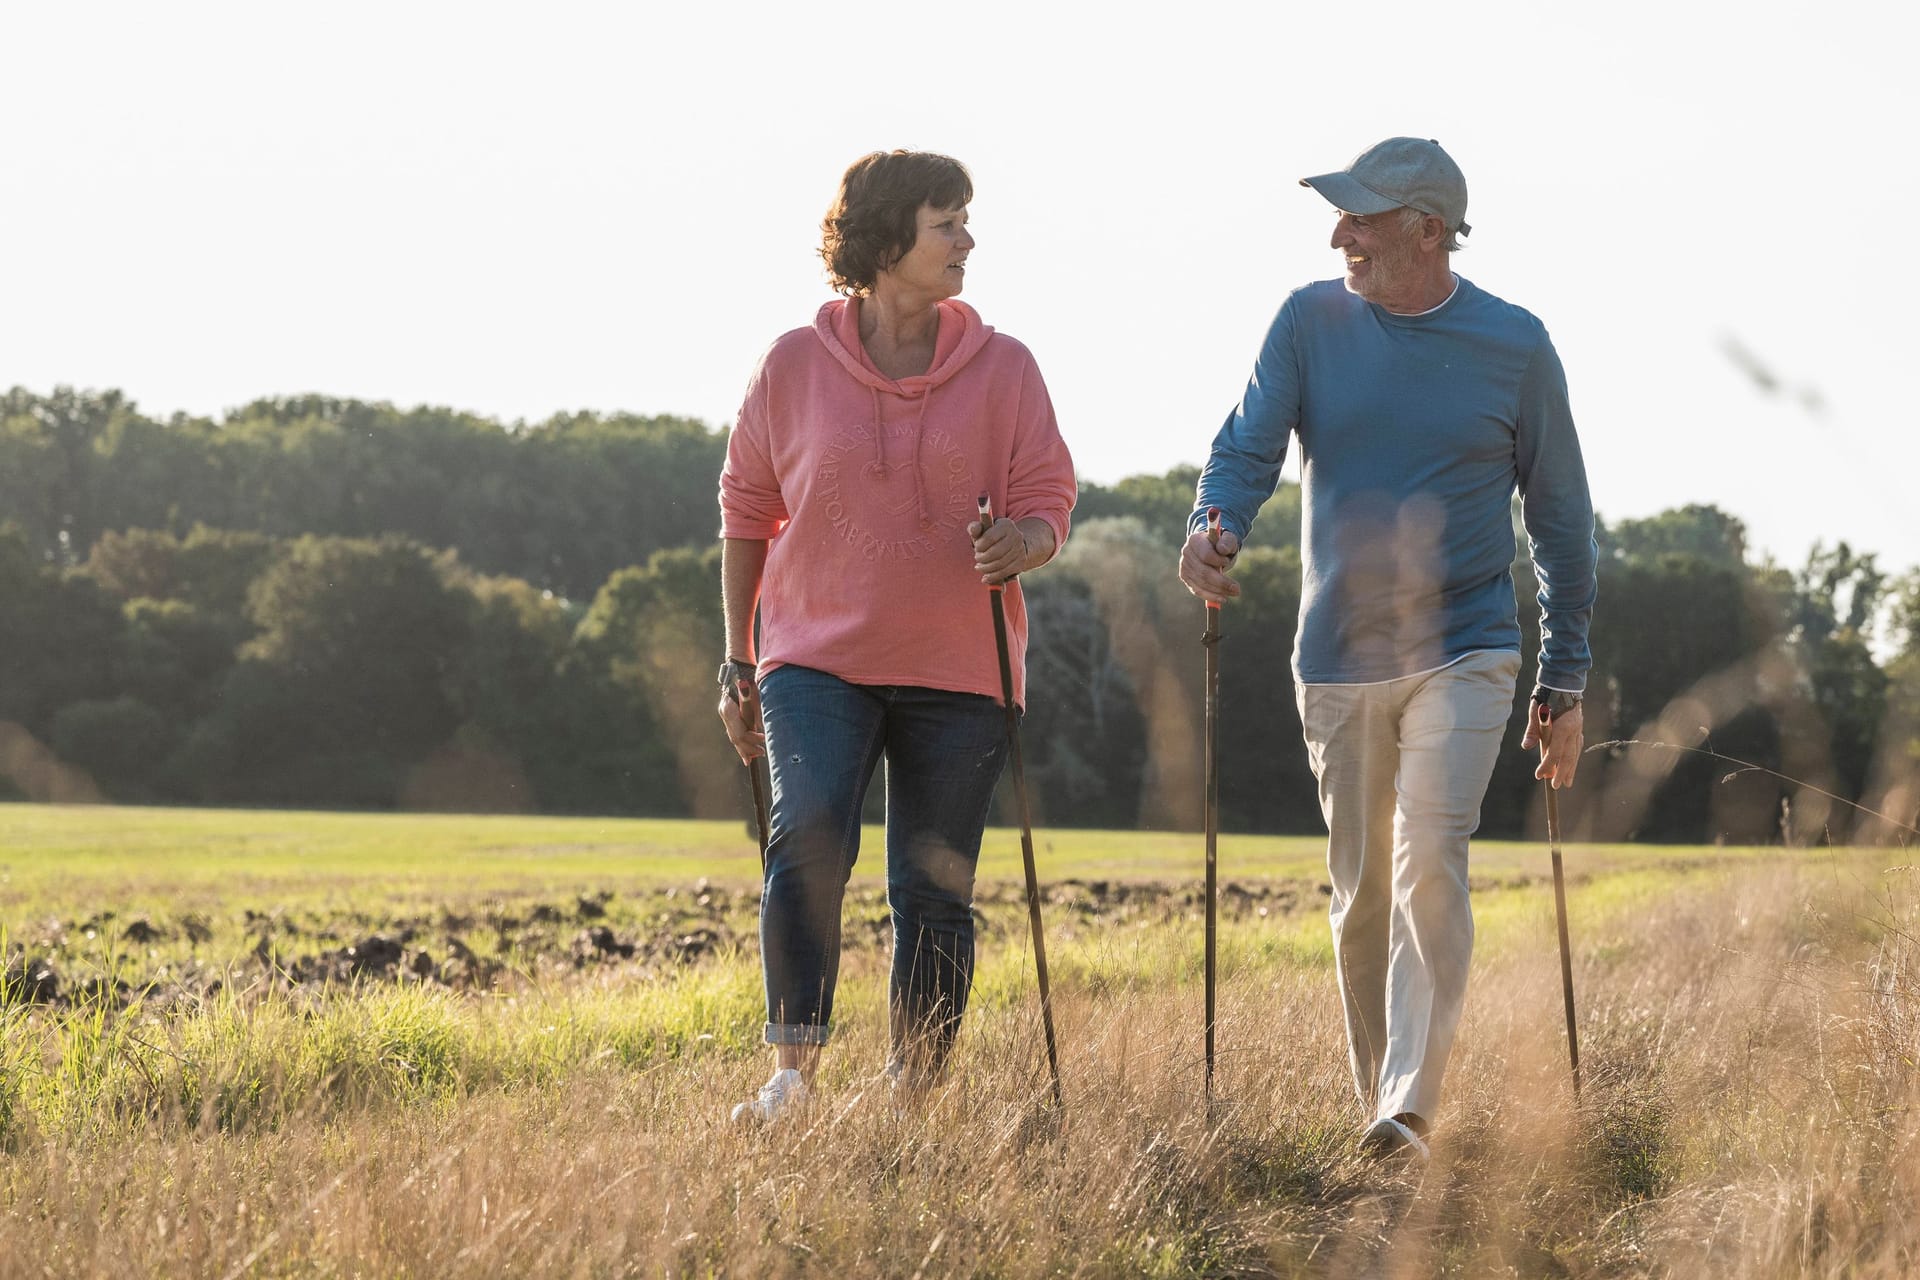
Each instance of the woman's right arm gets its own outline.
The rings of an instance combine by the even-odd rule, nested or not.
[[[756,662],[753,621],[769,546],[768,539],[723,538],[721,570],[726,642],[726,658],[748,663]]]
[[[721,571],[726,642],[725,660],[729,663],[743,663],[750,669],[757,660],[753,632],[754,617],[768,550],[767,539],[723,538]],[[748,677],[731,689],[723,689],[718,710],[729,738],[744,763],[765,753],[765,735],[761,728],[757,684]]]
[[[750,669],[757,662],[754,621],[771,539],[786,524],[788,513],[773,455],[767,397],[766,360],[765,356],[753,376],[734,429],[729,433],[727,455],[720,479],[722,558],[721,568],[726,661],[749,664],[739,672],[748,678],[723,689],[718,710],[730,739],[744,762],[764,754],[765,736],[760,730],[758,691]]]

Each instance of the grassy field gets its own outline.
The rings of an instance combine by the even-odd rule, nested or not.
[[[727,1126],[724,1112],[766,1076],[755,940],[757,856],[740,826],[668,822],[0,806],[0,1276],[547,1276],[1902,1275],[1920,1267],[1920,889],[1903,852],[1571,846],[1567,852],[1586,1091],[1578,1108],[1569,1098],[1546,852],[1537,846],[1476,845],[1476,971],[1431,1166],[1418,1176],[1362,1161],[1328,952],[1320,840],[1224,838],[1219,1090],[1211,1112],[1201,1096],[1199,838],[1155,833],[1038,832],[1067,1108],[1049,1111],[1014,832],[990,831],[981,871],[982,962],[952,1081],[924,1106],[897,1112],[881,1084],[886,922],[876,830],[851,890],[837,1038],[807,1122],[756,1133]]]

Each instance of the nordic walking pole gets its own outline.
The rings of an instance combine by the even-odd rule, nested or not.
[[[764,879],[766,870],[770,832],[768,785],[757,759],[747,761],[746,766],[750,776],[754,801],[760,860]],[[735,692],[735,698],[740,703],[743,715],[751,720],[747,727],[752,731],[761,728],[757,698],[750,704],[747,698],[747,681],[739,680]]]
[[[1024,776],[1003,599],[1004,582],[989,587],[992,614],[1017,803],[1020,816],[1028,911],[1032,936],[1045,1039],[1055,1108],[1063,1109],[1063,1102],[1044,942],[1037,872],[1032,838],[1030,814]],[[983,532],[994,523],[990,495],[982,494],[978,500],[979,519]]]
[[[1557,793],[1553,779],[1546,779],[1547,820],[1554,885],[1564,1003],[1574,1098],[1580,1100],[1581,1083],[1570,943],[1559,832]],[[1535,704],[1533,712],[1537,729],[1544,732],[1551,725],[1551,715],[1545,706]],[[1542,757],[1547,753],[1544,735],[1541,742]]]
[[[1218,646],[1220,639],[1221,605],[1208,600],[1203,644],[1205,652],[1204,755],[1205,785],[1205,927],[1204,931],[1205,1043],[1205,1097],[1212,1098],[1215,1052],[1217,956],[1217,851],[1219,783],[1217,746],[1218,726]],[[1216,550],[1221,530],[1220,510],[1215,506],[1208,509],[1207,537]]]

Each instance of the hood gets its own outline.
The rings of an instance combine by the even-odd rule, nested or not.
[[[994,332],[969,305],[952,298],[936,303],[939,317],[934,358],[928,372],[895,381],[887,378],[869,363],[859,339],[860,299],[839,297],[824,304],[815,317],[814,332],[824,346],[851,375],[872,390],[917,399],[952,378],[982,350]]]
[[[881,477],[905,467],[912,471],[921,528],[933,527],[920,462],[926,412],[934,390],[955,376],[986,346],[993,332],[970,306],[951,298],[937,302],[938,324],[933,360],[927,373],[896,380],[887,378],[868,359],[859,338],[860,299],[843,297],[825,303],[815,317],[814,332],[822,344],[857,381],[868,389],[872,407],[874,456],[865,466]],[[911,441],[889,444],[881,402],[883,393],[919,404],[911,428]]]

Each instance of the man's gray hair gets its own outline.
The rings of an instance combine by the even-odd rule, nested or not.
[[[1401,230],[1410,234],[1416,232],[1424,218],[1433,216],[1410,206],[1404,206],[1399,210]],[[1449,229],[1441,246],[1443,250],[1451,254],[1460,251],[1464,246],[1460,243],[1456,231]]]

